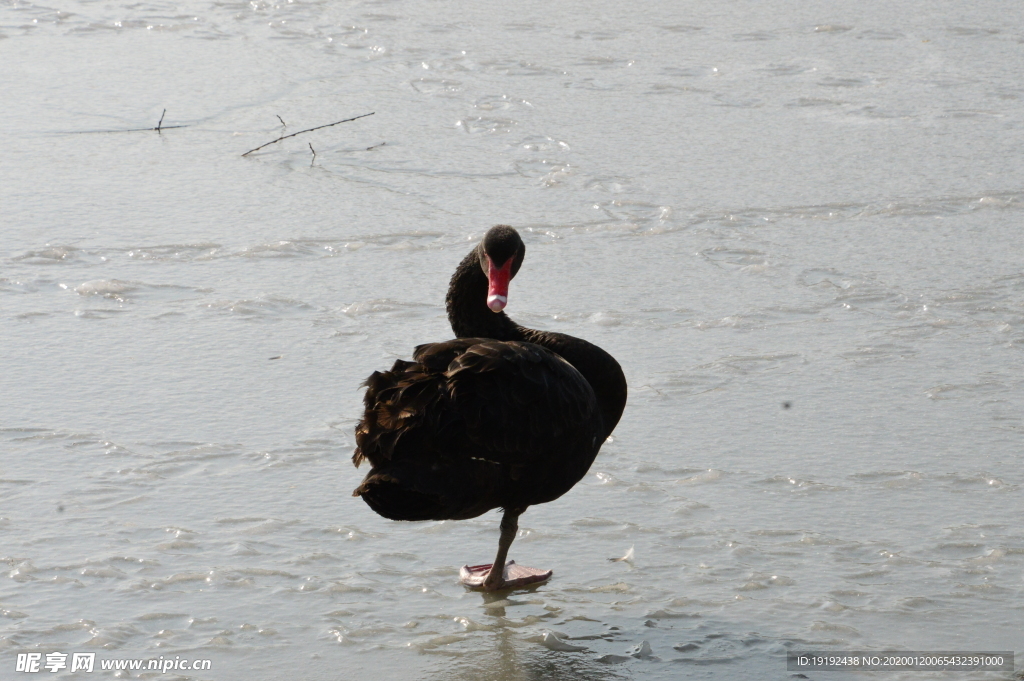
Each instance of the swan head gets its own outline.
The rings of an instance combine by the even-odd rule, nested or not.
[[[509,283],[519,270],[525,254],[525,246],[516,230],[506,225],[497,225],[488,231],[478,248],[478,256],[481,268],[488,279],[488,288],[486,302],[489,309],[496,313],[501,312],[507,304]]]

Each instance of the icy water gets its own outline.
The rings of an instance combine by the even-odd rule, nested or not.
[[[0,2],[0,678],[111,678],[100,659],[211,659],[211,670],[117,677],[197,679],[787,679],[786,650],[1024,650],[1024,419],[1024,85],[1024,6],[1019,2],[508,3],[366,2]],[[460,522],[395,524],[349,496],[363,474],[350,464],[363,379],[422,343],[451,337],[442,306],[449,275],[468,249],[496,222],[516,225],[528,246],[525,265],[511,287],[509,314],[523,324],[579,335],[607,349],[622,363],[632,392],[622,421],[589,474],[569,495],[525,513],[511,558],[556,572],[547,585],[498,597],[469,592],[457,584],[458,566],[489,561],[496,550],[498,514]],[[96,672],[15,672],[18,653],[96,652]],[[372,112],[369,116],[240,155],[279,136]],[[872,678],[941,679],[938,672],[873,673]],[[1013,678],[1006,672],[962,674],[958,678]],[[842,672],[810,672],[808,678],[853,679]],[[162,132],[104,132],[154,127],[165,110]]]

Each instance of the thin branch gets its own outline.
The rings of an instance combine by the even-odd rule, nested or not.
[[[364,150],[369,151],[379,147],[383,146],[387,143],[385,142],[381,142],[381,143],[368,147]]]
[[[313,167],[315,160],[316,153],[314,148],[312,147],[311,143],[308,143],[310,149],[312,153],[311,166],[309,167]]]
[[[287,127],[287,125],[279,115],[276,115],[281,122],[283,127]]]
[[[74,131],[73,134],[96,134],[101,133],[105,134],[112,133],[135,132],[146,131],[155,131],[159,133],[163,130],[190,127],[187,125],[165,126],[162,125],[167,110],[164,108],[162,114],[156,127],[150,128],[129,129],[121,130],[110,130]]]
[[[342,120],[329,124],[319,126],[280,137],[272,141],[250,150],[241,155],[244,157],[251,153],[259,150],[270,145],[298,135],[343,123],[353,121],[365,117],[374,115],[375,111],[370,113]]]
[[[141,128],[137,129],[109,130],[74,131],[69,131],[69,134],[101,134],[122,133],[148,131],[157,131],[157,128]],[[165,130],[191,127],[188,125],[178,125],[174,126],[163,126],[160,131]]]

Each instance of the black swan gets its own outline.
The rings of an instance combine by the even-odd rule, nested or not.
[[[417,346],[412,361],[397,360],[389,371],[373,373],[366,381],[365,412],[356,429],[355,466],[367,459],[373,467],[352,496],[360,496],[378,514],[394,520],[470,519],[497,507],[503,508],[498,554],[493,564],[462,567],[461,582],[491,591],[544,581],[553,573],[504,562],[518,530],[518,518],[528,506],[556,500],[583,478],[623,412],[627,396],[626,380],[618,363],[611,355],[589,342],[563,334],[520,327],[504,314],[509,284],[523,262],[525,247],[517,231],[501,224],[489,230],[480,244],[459,264],[451,280],[446,300],[447,314],[457,339]]]

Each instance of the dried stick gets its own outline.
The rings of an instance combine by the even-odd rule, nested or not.
[[[244,157],[251,153],[259,150],[270,145],[295,136],[320,129],[333,126],[342,123],[353,121],[367,116],[374,115],[375,111],[370,113],[339,121],[329,124],[319,126],[280,137],[272,141],[250,150],[241,155]]]
[[[189,127],[188,125],[164,126],[162,124],[167,111],[165,108],[156,127],[150,128],[129,129],[121,130],[75,131],[74,134],[93,134],[102,133],[106,134],[111,133],[134,132],[147,131],[156,131],[160,133],[165,129],[175,129]]]
[[[286,123],[283,120],[279,115],[276,115],[281,122],[283,127],[287,127]]]
[[[315,160],[316,153],[314,148],[312,147],[311,143],[308,143],[310,149],[312,153],[311,166],[309,167],[313,167]]]

